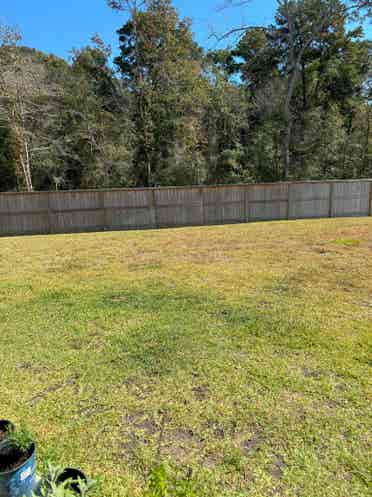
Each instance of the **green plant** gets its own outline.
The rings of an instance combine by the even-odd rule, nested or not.
[[[237,449],[232,449],[226,454],[225,454],[223,462],[226,467],[230,469],[235,471],[240,472],[244,469],[244,461],[241,452]]]
[[[40,489],[37,494],[38,497],[76,497],[76,495],[86,496],[91,489],[95,482],[91,480],[87,482],[79,478],[77,481],[69,479],[62,483],[58,483],[58,479],[63,472],[63,468],[59,466],[55,466],[51,464],[48,464],[48,469]],[[73,488],[72,483],[77,486],[78,492]],[[37,497],[34,493],[32,497]]]
[[[12,446],[16,447],[20,452],[25,453],[29,450],[34,440],[34,438],[32,434],[24,424],[21,424],[20,428],[18,429],[11,428],[7,430],[8,439]]]
[[[148,481],[148,488],[143,497],[201,497],[206,496],[211,497],[210,488],[207,493],[204,492],[202,483],[193,477],[191,469],[188,471],[186,475],[180,475],[174,472],[164,464],[160,464],[153,469],[150,473]]]

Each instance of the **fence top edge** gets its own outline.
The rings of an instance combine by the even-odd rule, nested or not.
[[[160,191],[174,190],[212,190],[225,188],[228,189],[277,186],[305,185],[310,184],[325,184],[323,185],[339,183],[372,183],[372,178],[363,178],[359,179],[340,180],[338,179],[326,180],[308,180],[280,182],[254,183],[225,184],[207,185],[196,185],[149,187],[119,188],[82,189],[60,190],[39,190],[30,192],[26,191],[8,192],[0,192],[0,196],[23,195],[39,195],[60,194],[83,193],[99,193],[122,192]]]

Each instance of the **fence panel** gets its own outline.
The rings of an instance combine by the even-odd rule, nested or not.
[[[0,194],[0,234],[21,234],[44,233],[48,233],[50,230],[48,212],[49,207],[48,200],[48,193],[44,192],[34,193]]]
[[[0,235],[37,234],[147,228],[235,223],[251,221],[350,216],[365,216],[372,215],[372,179],[371,180],[337,181],[239,185],[216,187],[196,187],[70,191],[64,192],[0,193]]]
[[[288,216],[288,192],[289,185],[286,183],[278,183],[280,184],[258,185],[253,185],[249,187],[248,198],[248,218],[250,221],[277,220],[286,219]]]
[[[203,189],[204,224],[221,224],[243,222],[247,220],[246,209],[246,187],[217,187]]]
[[[204,224],[203,217],[202,190],[198,188],[170,188],[168,189],[155,189],[155,201],[158,227],[184,226],[193,225],[200,225]]]
[[[331,183],[308,183],[296,184],[294,183],[289,186],[290,191],[289,198],[289,219],[314,218],[319,218],[328,217],[330,212],[331,192]]]
[[[156,221],[154,204],[153,202],[154,194],[152,190],[114,190],[102,192],[105,212],[105,225],[106,229],[128,229],[156,227]]]
[[[57,233],[85,231],[98,231],[104,228],[104,213],[100,199],[100,191],[70,191],[66,192],[49,192],[49,210],[50,208],[49,220],[51,228],[51,232]]]
[[[337,217],[368,216],[369,212],[370,187],[370,183],[363,181],[358,182],[338,182],[333,184],[333,216]]]

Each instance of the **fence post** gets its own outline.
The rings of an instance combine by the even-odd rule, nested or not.
[[[200,201],[201,219],[201,223],[204,227],[205,223],[204,205],[204,191],[203,187],[200,187],[199,191],[200,195]]]
[[[51,192],[48,191],[46,194],[47,196],[47,211],[48,225],[47,230],[49,234],[51,234],[53,233],[52,220],[52,213],[50,205],[50,198]]]
[[[103,190],[99,192],[99,208],[101,209],[102,215],[102,224],[101,222],[102,227],[102,231],[105,231],[107,226],[106,227],[107,221],[105,205],[105,191]]]
[[[335,217],[334,216],[334,184],[335,183],[331,182],[328,184],[330,185],[329,210],[329,218]]]
[[[152,228],[154,229],[158,228],[157,215],[156,196],[155,188],[151,188],[150,203],[150,211]]]
[[[247,223],[250,222],[251,217],[250,206],[250,189],[251,189],[250,185],[245,185],[244,188],[245,195],[244,196],[244,201],[245,207],[244,205],[245,211],[245,220]]]
[[[289,221],[292,217],[291,215],[292,209],[292,191],[291,187],[292,183],[288,183],[288,193],[287,210],[287,218]]]
[[[369,216],[372,216],[372,179],[370,182],[370,187],[369,204]]]

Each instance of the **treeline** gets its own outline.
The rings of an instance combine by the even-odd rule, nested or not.
[[[89,46],[73,51],[71,62],[21,46],[21,39],[16,31],[0,24],[0,190],[31,190],[277,181],[287,179],[355,178],[372,176],[372,130],[371,41],[364,38],[363,16],[370,16],[371,1],[311,0],[279,0],[274,23],[268,26],[235,28],[238,39],[233,48],[206,52],[194,41],[190,20],[180,18],[170,0],[147,0],[140,5],[134,0],[108,0],[109,7],[126,12],[126,22],[118,31],[119,54],[112,63],[111,51],[97,35]]]

